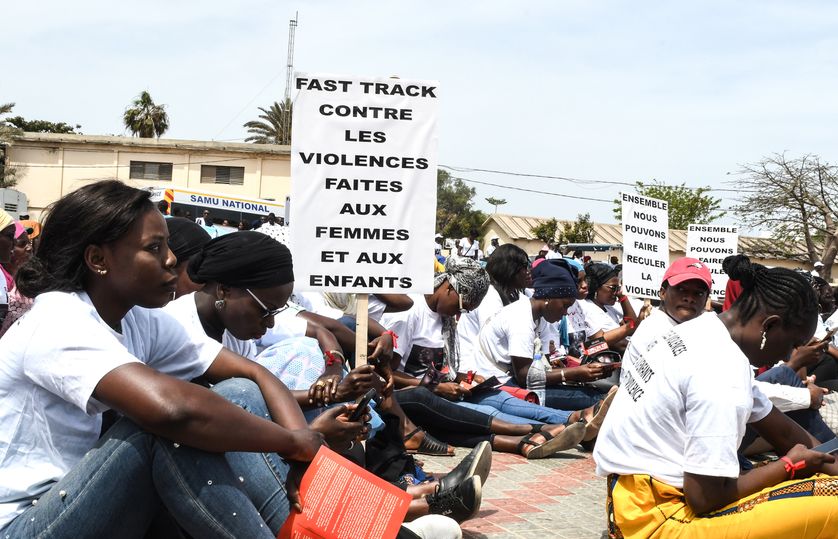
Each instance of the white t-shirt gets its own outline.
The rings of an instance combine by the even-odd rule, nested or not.
[[[655,340],[651,347],[639,356],[627,356],[622,363],[621,385],[600,431],[594,453],[598,474],[647,474],[676,488],[683,488],[684,473],[735,478],[739,476],[737,449],[744,435],[746,423],[762,420],[772,409],[771,402],[754,386],[751,366],[715,313],[708,313],[673,328]]]
[[[460,317],[457,326],[457,336],[460,359],[460,372],[477,371],[477,361],[476,357],[478,346],[478,336],[480,331],[491,318],[503,308],[503,301],[494,286],[489,286],[487,293],[477,308]]]
[[[163,309],[166,312],[181,323],[187,331],[206,335],[198,314],[195,292],[183,296],[167,304]],[[254,359],[257,354],[256,346],[253,340],[241,340],[236,338],[225,329],[222,336],[222,343],[224,347],[236,353],[249,359]]]
[[[415,377],[421,377],[432,362],[438,370],[444,369],[445,364],[443,353],[442,324],[442,317],[430,309],[423,295],[413,296],[414,303],[410,309],[401,313],[388,313],[386,317],[390,323],[388,327],[398,335],[398,347],[393,350],[402,356],[400,370]]]
[[[676,321],[659,308],[655,308],[651,312],[638,326],[631,338],[624,354],[624,358],[631,358],[633,361],[639,358],[657,338],[665,334],[673,327],[677,325]]]
[[[285,227],[278,224],[279,223],[272,224],[268,222],[264,222],[256,231],[257,231],[269,236],[270,237],[281,243],[286,243],[286,232]]]
[[[473,243],[467,237],[460,240],[460,251],[462,252],[462,256],[473,259],[477,257],[479,249],[479,243],[476,239]]]
[[[0,340],[0,448],[0,528],[5,526],[70,470],[96,442],[100,434],[101,413],[109,408],[92,397],[95,387],[106,374],[125,364],[143,362],[158,371],[187,381],[205,373],[220,352],[222,346],[205,335],[192,335],[161,309],[132,308],[121,321],[121,333],[114,331],[102,320],[86,293],[49,292],[38,296],[29,312],[19,319]]]
[[[372,319],[379,323],[386,311],[387,305],[374,295],[369,295],[368,300],[368,315],[369,319]]]
[[[511,356],[527,358],[533,358],[535,338],[547,333],[549,324],[541,318],[536,322],[533,318],[530,297],[523,296],[516,301],[504,307],[488,321],[479,333],[476,360],[478,374],[485,377],[496,376],[503,384],[511,378],[512,365]]]
[[[585,328],[587,335],[592,335],[601,330],[605,332],[618,328],[621,324],[623,317],[622,309],[617,305],[612,306],[606,305],[604,311],[591,300],[587,299],[578,303],[580,303],[585,316]]]
[[[262,338],[256,341],[256,346],[261,350],[289,338],[305,337],[308,327],[308,320],[297,315],[305,309],[289,301],[288,305],[289,307],[274,317],[274,326],[268,330]]]

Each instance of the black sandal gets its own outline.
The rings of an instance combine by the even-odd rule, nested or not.
[[[543,431],[539,433],[531,433],[523,437],[516,447],[517,453],[521,454],[528,459],[537,459],[544,458],[558,452],[573,448],[580,443],[585,431],[584,425],[580,423],[576,423],[567,427],[560,433],[554,436],[547,431]],[[545,438],[543,443],[532,442],[532,438],[539,434]],[[524,456],[522,450],[525,445],[529,445],[533,446]]]
[[[424,436],[417,449],[405,449],[408,454],[421,454],[435,456],[453,456],[453,453],[448,452],[449,445],[438,440],[425,431],[420,428],[416,428],[415,430],[408,434],[403,438],[403,442],[406,442],[418,433],[423,432]]]

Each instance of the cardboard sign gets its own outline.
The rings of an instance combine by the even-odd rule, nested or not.
[[[304,290],[324,290],[353,293],[430,293],[433,287],[433,260],[427,248],[433,240],[436,210],[437,147],[436,126],[439,90],[437,82],[387,78],[369,78],[297,73],[294,87],[299,92],[294,102],[291,161],[292,189],[291,228],[297,288]]]
[[[656,299],[666,270],[669,264],[668,207],[668,202],[635,194],[621,193],[622,209],[623,252],[622,265],[623,293],[635,297]]]
[[[737,254],[738,246],[738,228],[734,226],[725,226],[688,224],[686,256],[698,259],[707,265],[711,272],[713,280],[713,284],[710,296],[714,299],[724,298],[727,283],[729,278],[722,268],[723,261],[726,257]]]

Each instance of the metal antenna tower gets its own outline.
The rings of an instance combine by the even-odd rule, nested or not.
[[[287,60],[287,67],[285,93],[283,107],[285,111],[282,118],[282,144],[290,145],[291,141],[291,90],[293,82],[293,64],[295,37],[295,33],[298,22],[298,12],[295,12],[295,18],[289,21],[288,47]]]

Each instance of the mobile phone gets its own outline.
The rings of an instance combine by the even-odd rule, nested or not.
[[[349,422],[356,422],[361,420],[365,413],[366,409],[370,402],[376,395],[376,389],[370,389],[362,396],[356,400],[357,407],[352,412],[349,417]]]
[[[838,452],[838,438],[834,438],[827,442],[812,448],[813,452],[814,451],[825,453],[834,453]]]
[[[822,343],[827,342],[831,342],[832,339],[835,334],[838,333],[838,326],[836,326],[828,331],[824,337],[818,342]]]

